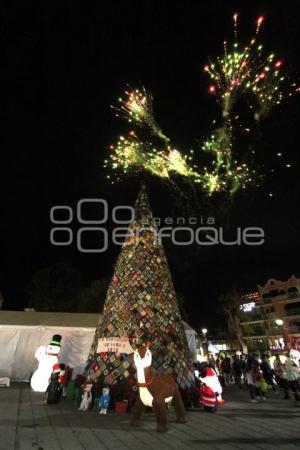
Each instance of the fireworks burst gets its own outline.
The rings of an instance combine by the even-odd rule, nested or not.
[[[105,166],[111,166],[113,170],[117,170],[121,169],[125,174],[132,170],[145,170],[156,176],[164,178],[170,178],[175,174],[191,178],[196,182],[200,182],[200,174],[187,162],[193,157],[182,155],[179,151],[168,146],[166,150],[155,148],[151,142],[144,142],[139,139],[134,132],[130,132],[128,137],[121,136],[118,141],[116,146],[111,145],[110,148],[113,152],[109,160],[105,160]]]
[[[224,119],[229,117],[233,106],[240,96],[250,93],[256,97],[259,107],[255,114],[257,120],[267,115],[273,106],[280,104],[284,97],[296,91],[296,85],[288,85],[286,76],[281,74],[281,69],[283,64],[282,60],[276,58],[274,53],[266,55],[261,44],[257,44],[257,38],[264,19],[262,16],[257,19],[255,35],[246,46],[242,46],[237,40],[237,22],[238,16],[236,12],[233,17],[234,29],[234,41],[229,52],[227,42],[224,43],[224,53],[222,57],[218,57],[215,62],[212,62],[204,67],[204,71],[208,73],[213,84],[209,88],[209,92],[214,94],[221,105]]]
[[[211,170],[205,169],[203,180],[208,195],[212,195],[213,192],[228,191],[231,195],[241,188],[245,189],[249,185],[253,183],[256,179],[255,170],[251,170],[245,162],[241,163],[233,159],[233,155],[232,150],[233,146],[232,127],[227,127],[223,126],[215,131],[204,143],[202,147],[203,151],[213,156],[212,166]]]
[[[233,107],[240,97],[255,98],[257,103],[250,106],[254,113],[254,119],[258,122],[268,114],[273,107],[281,103],[284,98],[300,90],[295,84],[290,84],[286,75],[282,74],[282,60],[277,58],[274,53],[265,53],[262,45],[257,40],[264,18],[258,17],[254,36],[247,45],[243,46],[238,42],[238,15],[236,12],[233,16],[233,31],[234,39],[232,43],[223,42],[224,51],[223,55],[210,62],[204,68],[212,81],[208,91],[215,96],[222,110],[222,122],[214,132],[202,144],[201,151],[210,158],[209,166],[200,170],[193,163],[193,150],[188,157],[170,145],[170,140],[162,131],[157,123],[154,115],[152,95],[143,88],[134,90],[129,88],[119,100],[119,106],[114,108],[117,116],[124,116],[132,126],[140,127],[149,135],[141,140],[137,135],[135,130],[130,131],[127,137],[121,136],[115,146],[111,145],[112,154],[105,164],[117,172],[129,173],[144,171],[172,182],[175,175],[179,175],[199,184],[204,192],[209,196],[216,192],[224,191],[232,195],[240,189],[244,189],[251,185],[257,185],[259,177],[256,170],[250,165],[247,151],[238,157],[234,156],[236,143],[236,133],[241,131],[249,133],[251,129],[244,126],[239,120],[239,116],[233,114]]]
[[[147,93],[144,87],[140,89],[130,90],[125,90],[125,99],[119,98],[120,107],[111,106],[117,111],[117,116],[120,115],[124,116],[130,123],[133,123],[141,127],[147,127],[153,135],[158,137],[164,141],[169,143],[169,138],[166,136],[164,134],[157,124],[154,117],[153,108],[153,98],[151,94]]]

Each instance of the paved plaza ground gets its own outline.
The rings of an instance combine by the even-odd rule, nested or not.
[[[59,405],[43,406],[43,395],[31,391],[28,384],[23,384],[14,384],[9,388],[0,388],[0,450],[25,449],[41,450],[118,449],[156,450],[173,449],[220,449],[224,450],[235,449],[247,449],[291,450],[300,448],[300,407],[295,407],[292,400],[287,401],[271,392],[267,401],[256,404],[250,403],[247,389],[240,390],[234,386],[225,389],[226,404],[214,415],[200,411],[188,411],[188,424],[177,424],[173,414],[168,415],[170,430],[163,434],[155,432],[156,423],[153,414],[145,414],[142,427],[137,429],[130,427],[130,415],[118,416],[113,413],[103,416],[93,412],[78,412],[72,402],[64,399]]]

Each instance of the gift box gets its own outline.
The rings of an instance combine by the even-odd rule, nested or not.
[[[99,397],[95,397],[94,401],[93,410],[95,412],[99,412]]]
[[[72,400],[74,399],[75,395],[75,383],[74,381],[70,381],[67,386],[66,395],[67,399]]]
[[[128,402],[126,401],[122,401],[120,402],[116,402],[115,405],[115,413],[119,415],[127,414],[126,413],[128,405]]]

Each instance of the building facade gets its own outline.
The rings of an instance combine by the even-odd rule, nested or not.
[[[257,349],[260,350],[272,349],[270,350],[282,350],[291,349],[300,350],[300,280],[293,275],[286,281],[282,281],[271,279],[263,286],[258,285],[258,291],[253,293],[247,294],[242,297],[239,313],[240,323],[244,339],[249,351]]]

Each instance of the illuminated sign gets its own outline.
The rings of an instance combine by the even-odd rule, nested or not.
[[[243,310],[244,312],[248,312],[252,310],[255,306],[255,302],[251,302],[249,303],[241,304],[240,306],[240,310]]]

